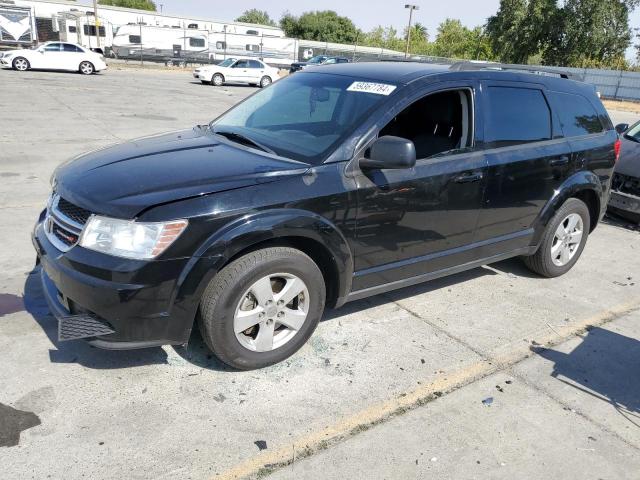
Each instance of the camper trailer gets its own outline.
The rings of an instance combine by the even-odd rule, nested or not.
[[[141,58],[155,60],[171,58],[179,58],[191,61],[196,60],[207,61],[209,58],[208,31],[190,28],[172,27],[161,27],[138,24],[130,24],[119,27],[113,38],[112,49],[112,55],[117,58]]]
[[[53,18],[53,30],[59,32],[59,39],[66,42],[75,43],[104,55],[110,51],[113,35],[113,25],[99,17],[97,23],[95,15],[71,11],[57,14]],[[99,25],[96,30],[96,23]]]
[[[263,59],[267,63],[276,66],[289,66],[294,60],[294,56],[296,48],[296,39],[277,36],[263,35],[239,34],[224,32],[213,32],[209,34],[209,56],[212,61],[218,61],[226,59],[228,57],[255,57]]]
[[[17,6],[12,2],[4,2],[0,1],[0,49],[30,48],[36,44],[37,40],[35,14],[32,7],[23,7]]]

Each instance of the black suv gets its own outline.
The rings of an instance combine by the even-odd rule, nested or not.
[[[520,255],[532,270],[547,278],[562,275],[573,267],[607,206],[618,139],[607,113],[592,87],[565,78],[504,70],[438,66],[401,62],[334,65],[290,76],[253,95],[207,125],[174,133],[140,139],[87,154],[60,166],[53,176],[53,193],[33,232],[46,297],[59,322],[59,339],[87,338],[96,347],[123,349],[166,344],[186,344],[196,323],[209,347],[223,362],[240,369],[258,368],[281,361],[299,349],[314,331],[326,306],[337,307],[347,302]]]

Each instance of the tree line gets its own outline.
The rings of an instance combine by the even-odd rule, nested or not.
[[[456,19],[447,19],[439,25],[433,39],[427,29],[419,22],[411,26],[409,51],[413,55],[423,55],[524,64],[542,64],[580,67],[631,68],[625,57],[626,50],[631,45],[634,35],[629,23],[629,14],[640,4],[640,0],[565,0],[561,6],[556,0],[501,0],[498,11],[483,24],[470,29]],[[245,12],[235,20],[281,27],[287,36],[311,40],[362,45],[404,51],[406,45],[407,27],[401,33],[391,26],[379,26],[366,33],[358,29],[352,20],[329,10],[308,12],[295,16],[286,12],[277,24],[265,11],[253,9]],[[638,54],[637,62],[640,63],[640,43],[636,47]]]

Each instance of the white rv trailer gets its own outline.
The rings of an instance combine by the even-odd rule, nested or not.
[[[114,36],[112,44],[112,54],[119,58],[139,58],[164,60],[170,58],[205,62],[223,60],[228,57],[253,57],[260,58],[271,65],[287,66],[293,62],[296,48],[296,40],[287,37],[219,32],[212,32],[203,30],[135,25],[126,25],[119,28]]]
[[[52,17],[52,21],[53,31],[59,33],[59,40],[82,45],[84,47],[97,51],[104,54],[110,44],[113,37],[113,25],[101,18],[98,18],[98,27],[96,30],[96,19],[92,14],[90,15],[79,12],[62,12]]]
[[[26,6],[17,6],[12,2],[6,2],[0,1],[0,47],[7,49],[13,49],[21,47],[27,48],[35,44],[37,39],[35,16],[33,8]]]
[[[208,37],[209,32],[205,30],[200,30],[185,28],[179,28],[148,26],[131,24],[120,27],[114,35],[111,50],[114,57],[121,58],[139,58],[164,60],[170,58],[183,58],[187,60],[194,60],[209,61]]]

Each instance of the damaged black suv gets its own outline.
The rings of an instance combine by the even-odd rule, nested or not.
[[[619,141],[608,116],[592,87],[549,72],[530,73],[466,63],[452,67],[402,62],[346,64],[309,68],[254,94],[206,126],[129,142],[86,154],[59,167],[54,174],[52,195],[33,232],[46,298],[59,323],[59,340],[84,338],[97,347],[120,349],[187,343],[194,327],[198,325],[207,344],[223,362],[240,369],[258,368],[283,360],[298,350],[315,330],[325,308],[517,256],[541,276],[554,277],[571,270],[606,208]]]

